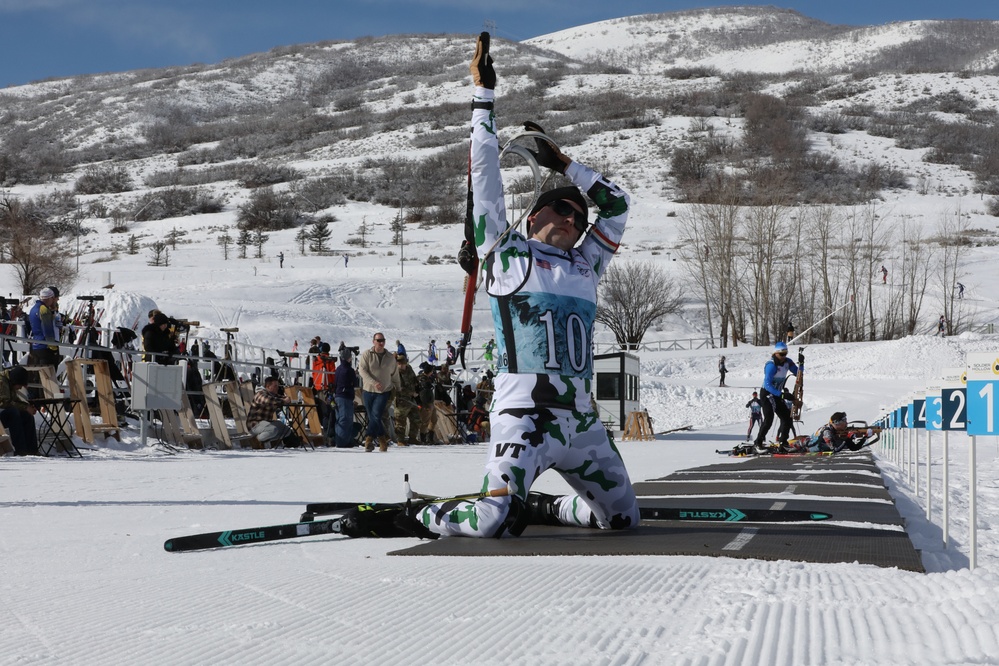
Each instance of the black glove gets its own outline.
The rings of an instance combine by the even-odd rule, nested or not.
[[[798,356],[798,364],[801,365],[805,362],[805,357],[803,351],[799,351]]]
[[[493,58],[489,55],[490,37],[489,32],[482,32],[477,40],[475,53],[470,64],[470,69],[474,84],[479,87],[490,89],[494,89],[496,84],[496,75],[493,66]]]
[[[556,171],[563,174],[568,166],[571,160],[566,156],[552,143],[539,138],[535,138],[537,151],[530,151],[539,165]],[[528,121],[523,124],[526,131],[537,132],[548,135],[540,125],[531,121]]]
[[[462,269],[469,275],[474,275],[478,268],[478,260],[476,248],[474,244],[470,243],[466,240],[463,240],[458,255],[458,262]]]

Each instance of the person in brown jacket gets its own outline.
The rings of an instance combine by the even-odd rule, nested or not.
[[[382,420],[393,390],[398,391],[401,387],[395,354],[386,350],[384,333],[378,332],[373,335],[373,347],[361,353],[358,368],[362,383],[362,399],[367,415],[367,426],[364,443],[366,452],[373,451],[374,441],[377,437],[380,452],[387,451],[389,440],[384,428]]]

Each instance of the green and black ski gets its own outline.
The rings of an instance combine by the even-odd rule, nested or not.
[[[709,522],[789,522],[820,521],[832,518],[831,514],[821,512],[787,509],[746,509],[726,508],[716,509],[694,508],[674,508],[640,507],[640,515],[643,520],[671,520]]]
[[[697,508],[675,508],[642,506],[640,510],[641,518],[647,520],[666,520],[728,522],[785,522],[818,521],[830,519],[832,514],[819,512],[783,509],[751,509],[723,508],[719,509]],[[341,503],[314,503],[308,504],[302,519],[307,520],[317,516],[336,514],[342,512]],[[440,501],[460,499],[476,499],[474,495],[442,499]]]
[[[178,552],[219,548],[303,537],[341,533],[341,519],[336,518],[328,520],[230,530],[177,537],[167,540],[164,544],[164,549],[169,552]]]

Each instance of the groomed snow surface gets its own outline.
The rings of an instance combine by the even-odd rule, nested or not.
[[[119,445],[86,452],[83,460],[0,458],[0,562],[0,664],[302,664],[975,664],[998,663],[999,543],[991,526],[999,520],[999,451],[993,437],[978,439],[978,568],[968,571],[968,440],[951,436],[950,542],[942,546],[940,495],[935,498],[932,524],[923,518],[925,504],[903,472],[881,459],[882,469],[929,573],[924,575],[852,563],[815,564],[702,557],[587,557],[463,558],[389,557],[386,552],[417,543],[413,540],[354,540],[333,536],[191,553],[166,553],[164,539],[190,533],[295,522],[307,502],[330,500],[398,501],[406,472],[417,490],[453,494],[478,489],[486,445],[394,448],[385,454],[347,450],[168,453],[154,444],[141,448],[133,431]],[[655,478],[679,469],[718,462],[741,464],[713,452],[743,432],[742,408],[768,351],[741,346],[728,352],[731,389],[711,387],[717,352],[682,352],[643,361],[643,395],[660,428],[670,412],[697,426],[698,436],[717,433],[717,441],[666,437],[653,442],[623,442],[620,447],[635,480]],[[852,418],[874,418],[878,401],[919,384],[932,359],[948,367],[965,352],[995,348],[995,340],[914,338],[889,343],[808,347],[808,429],[815,428],[833,408],[845,408]],[[933,485],[939,494],[942,472],[939,434],[933,456]],[[566,486],[550,471],[535,488],[556,493]]]

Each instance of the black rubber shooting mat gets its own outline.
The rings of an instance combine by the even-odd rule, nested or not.
[[[851,562],[923,572],[920,557],[902,527],[904,523],[880,478],[880,473],[868,451],[840,456],[767,457],[741,459],[677,472],[668,476],[635,484],[640,506],[686,508],[789,509],[832,514],[832,520],[788,523],[732,523],[644,520],[637,529],[618,531],[531,525],[520,538],[495,539],[445,538],[389,553],[412,556],[519,556],[696,555],[828,563]]]

